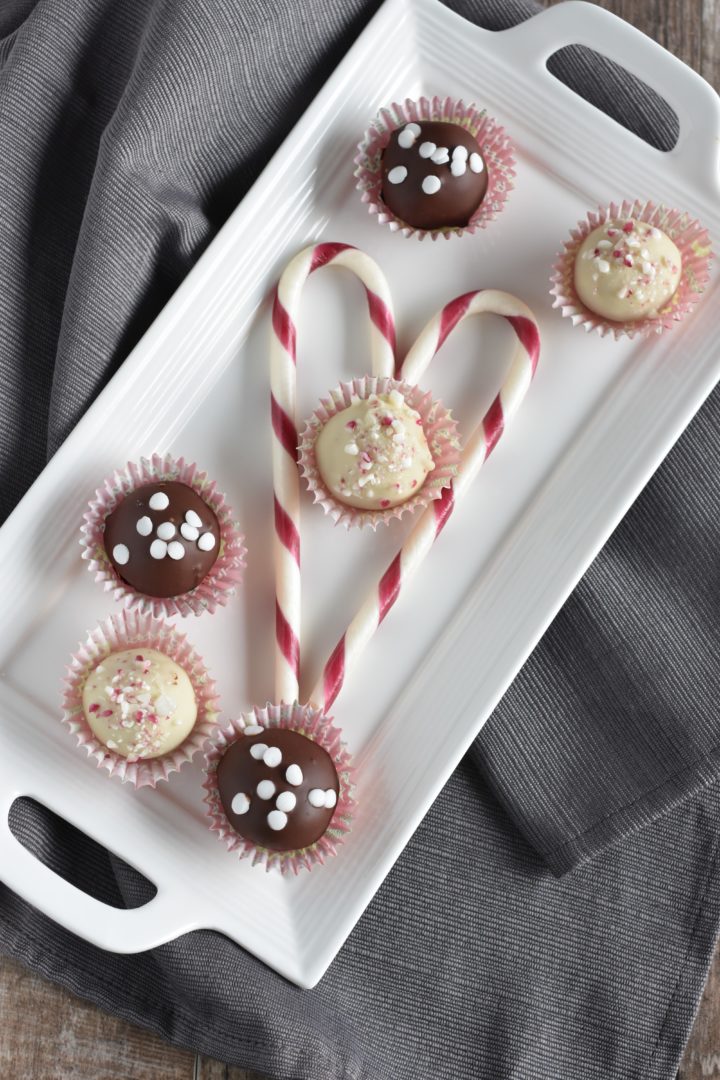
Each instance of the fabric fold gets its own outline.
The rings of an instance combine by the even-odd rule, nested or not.
[[[475,742],[471,756],[512,819],[555,871],[561,874],[716,781],[720,773],[720,578],[716,554],[720,547],[720,502],[717,485],[720,466],[720,394],[715,391],[591,566]]]

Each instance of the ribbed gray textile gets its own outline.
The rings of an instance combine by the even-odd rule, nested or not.
[[[53,925],[0,885],[0,949],[112,1011],[162,1033],[171,1041],[288,1080],[666,1080],[673,1076],[692,1019],[720,918],[718,739],[720,596],[717,555],[720,545],[720,397],[712,396],[565,606],[451,780],[318,988],[301,993],[216,933],[196,933],[136,958],[103,954]],[[276,0],[7,0],[0,8],[0,519],[5,516],[157,313],[293,124],[376,6],[363,0]],[[133,873],[47,812],[25,802],[13,811],[13,829],[55,870],[113,905],[143,903],[147,888]],[[552,62],[555,73],[661,148],[674,145],[676,122],[662,102],[587,52],[570,48]],[[453,0],[460,13],[496,30],[533,12],[526,0]]]

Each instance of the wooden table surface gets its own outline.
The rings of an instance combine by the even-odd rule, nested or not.
[[[71,1077],[75,1080],[263,1080],[255,1074],[170,1047],[161,1039],[105,1014],[23,969],[18,963],[0,958],[0,1077],[16,1080],[50,1080]],[[720,0],[603,0],[602,4],[649,34],[704,76],[716,88],[720,87]],[[678,1080],[698,1080],[702,1077],[720,1077],[720,953],[718,949]]]

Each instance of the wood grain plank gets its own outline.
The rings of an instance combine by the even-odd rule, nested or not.
[[[720,92],[720,0],[704,0],[701,29],[701,64],[698,71]]]
[[[692,1032],[686,1048],[678,1076],[678,1080],[700,1080],[705,1077],[720,1077],[720,946],[716,951]]]
[[[2,1021],[0,1040],[0,1076],[20,1080],[50,1080],[71,1077],[80,1080],[193,1080],[194,1054],[170,1047],[160,1037],[141,1030],[120,1019],[112,1017],[30,972],[14,961],[0,957],[0,1014]]]
[[[206,1057],[198,1056],[196,1063],[195,1080],[265,1080],[260,1074],[224,1064]]]

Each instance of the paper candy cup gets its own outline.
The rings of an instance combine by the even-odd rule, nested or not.
[[[456,475],[460,458],[460,446],[456,422],[448,410],[429,393],[404,381],[367,376],[342,384],[323,399],[300,434],[299,463],[309,491],[335,523],[348,527],[378,526],[424,507],[440,497]],[[410,407],[419,413],[427,441],[435,466],[415,495],[398,505],[379,510],[364,510],[341,503],[327,488],[318,469],[316,457],[316,443],[320,432],[329,419],[360,399],[365,400],[375,394],[386,394],[397,389]]]
[[[165,780],[205,748],[215,729],[218,714],[216,688],[199,656],[181,632],[145,613],[123,611],[110,617],[88,633],[87,639],[72,656],[63,685],[63,720],[81,747],[98,767],[136,787],[155,787],[159,781]],[[197,720],[191,733],[179,747],[162,757],[132,761],[113,752],[98,740],[85,719],[82,704],[83,687],[88,676],[101,660],[111,653],[128,649],[153,649],[166,655],[184,669],[191,681],[197,701]]]
[[[380,223],[405,236],[414,236],[422,240],[428,235],[433,239],[473,233],[486,227],[502,210],[513,185],[515,170],[514,148],[505,130],[483,110],[449,98],[422,98],[416,102],[410,99],[381,110],[364,135],[355,158],[357,187],[370,212]],[[488,187],[484,198],[467,225],[425,230],[408,225],[392,213],[382,200],[382,153],[387,146],[393,131],[412,121],[443,121],[458,124],[476,137],[488,170]]]
[[[709,268],[712,255],[709,234],[700,223],[685,212],[641,200],[634,200],[598,208],[598,212],[591,212],[573,229],[554,265],[551,279],[554,308],[560,308],[562,316],[570,318],[574,326],[582,326],[586,332],[595,331],[602,337],[611,334],[614,338],[658,335],[682,320],[695,306],[709,279]],[[582,303],[575,290],[574,279],[575,259],[579,248],[587,236],[596,228],[613,219],[638,220],[659,229],[672,239],[680,251],[682,259],[682,272],[676,293],[656,316],[621,323],[608,320],[593,312]]]
[[[341,732],[323,712],[311,705],[283,704],[258,708],[235,719],[217,733],[213,746],[206,757],[205,801],[211,829],[237,858],[250,858],[253,865],[262,865],[268,870],[275,868],[281,872],[297,874],[303,868],[310,870],[338,852],[337,848],[351,828],[355,803],[353,795],[354,781],[350,756],[341,738]],[[227,748],[241,738],[246,727],[255,725],[265,728],[290,728],[307,736],[324,748],[332,758],[338,775],[340,787],[337,805],[328,829],[321,838],[308,848],[287,852],[270,851],[244,839],[231,826],[223,810],[217,783],[217,766]]]
[[[198,615],[226,604],[242,581],[246,552],[239,526],[233,519],[232,509],[205,472],[201,472],[195,463],[188,463],[182,458],[175,460],[169,455],[153,455],[151,459],[141,459],[139,464],[129,463],[109,476],[98,489],[85,514],[81,534],[82,555],[98,583],[128,608],[136,607],[144,614],[160,617]],[[209,573],[197,587],[189,592],[172,598],[155,598],[139,593],[120,578],[105,551],[104,540],[105,521],[118,504],[136,488],[154,481],[179,481],[191,487],[215,513],[220,527],[220,543],[218,556]]]

